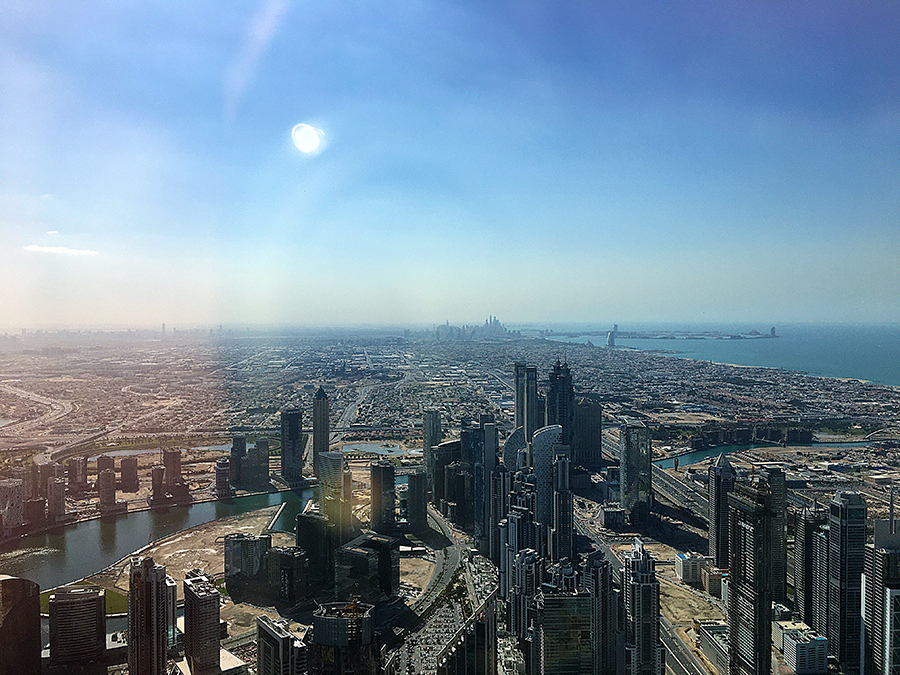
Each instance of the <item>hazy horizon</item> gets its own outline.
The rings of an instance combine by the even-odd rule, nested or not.
[[[754,323],[896,323],[900,314],[900,162],[900,60],[896,51],[900,6],[895,3],[709,3],[445,2],[307,4],[285,0],[248,3],[21,3],[0,9],[0,238],[0,330],[70,327],[304,325],[478,323],[493,314],[506,324],[573,323],[597,315],[620,323]]]

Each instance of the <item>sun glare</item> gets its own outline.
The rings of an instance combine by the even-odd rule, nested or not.
[[[294,126],[291,133],[291,137],[294,144],[297,149],[306,154],[311,154],[320,150],[322,141],[322,131],[308,124],[301,123]]]

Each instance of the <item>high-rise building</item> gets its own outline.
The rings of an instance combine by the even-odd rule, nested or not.
[[[244,480],[242,473],[243,462],[247,451],[247,440],[245,436],[234,436],[230,453],[230,480],[233,485],[242,485]]]
[[[838,491],[830,502],[829,521],[828,575],[828,640],[830,653],[838,659],[844,668],[858,667],[860,662],[861,620],[861,576],[864,570],[867,506],[861,493]]]
[[[308,653],[308,675],[378,675],[380,671],[380,649],[374,633],[373,606],[365,603],[354,602],[322,604],[313,612],[313,634]]]
[[[543,675],[592,675],[593,641],[597,636],[592,635],[592,596],[577,584],[573,568],[569,561],[554,566],[550,571],[551,581],[545,584],[536,598],[536,610],[539,615],[539,672]]]
[[[74,586],[56,589],[49,597],[50,655],[51,671],[69,674],[78,670],[87,670],[87,666],[95,665],[106,672],[104,661],[106,650],[106,613],[105,590],[95,586]]]
[[[220,611],[220,595],[211,576],[197,568],[187,573],[183,583],[184,599],[184,646],[185,658],[192,674],[201,675],[205,672],[217,672],[220,662],[219,625]]]
[[[525,392],[526,370],[527,366],[525,362],[514,362],[514,425],[516,428],[525,426]]]
[[[136,492],[139,488],[138,459],[135,455],[130,457],[123,457],[121,461],[121,476],[122,490],[125,492]]]
[[[334,552],[339,544],[339,539],[336,526],[323,514],[311,512],[306,512],[296,515],[296,546],[307,552],[309,559],[309,583],[327,587],[333,584],[334,562]]]
[[[40,615],[40,586],[30,580],[0,574],[0,675],[41,675],[41,651],[42,645]]]
[[[827,637],[828,633],[829,611],[829,550],[830,528],[827,522],[817,529],[812,536],[813,556],[812,620],[811,627],[819,634]]]
[[[527,444],[523,427],[517,427],[506,440],[503,447],[502,456],[502,462],[509,472],[514,472],[527,466]],[[520,455],[524,453],[524,459],[520,463]]]
[[[510,631],[521,641],[526,638],[529,628],[534,622],[534,599],[539,591],[543,582],[543,559],[534,549],[522,549],[516,553],[510,572],[509,603],[509,617],[507,623]]]
[[[634,675],[665,675],[665,651],[660,639],[659,626],[660,609],[659,583],[655,571],[655,560],[644,547],[640,539],[636,539],[631,548],[624,556],[624,568],[622,574],[622,593],[625,610],[625,672]]]
[[[713,558],[714,566],[720,569],[727,569],[729,562],[729,542],[728,533],[729,529],[728,502],[727,495],[733,490],[735,482],[735,471],[723,452],[714,463],[710,465],[708,472],[708,489],[709,555]]]
[[[215,489],[217,498],[222,499],[226,499],[232,497],[234,492],[231,486],[230,476],[231,472],[230,465],[230,458],[226,457],[221,457],[216,460],[215,469]]]
[[[771,672],[771,623],[772,605],[771,554],[772,526],[774,517],[771,494],[768,483],[762,478],[754,477],[749,485],[738,483],[728,496],[729,508],[729,545],[730,555],[728,581],[729,669],[731,675],[754,675]]]
[[[5,479],[0,481],[0,522],[2,522],[2,527],[8,530],[24,524],[24,482],[20,479]]]
[[[611,563],[607,560],[603,551],[598,550],[588,554],[582,564],[582,586],[591,596],[591,623],[592,675],[616,675],[616,637],[619,631],[618,618],[619,594],[613,583],[614,576]]]
[[[645,526],[649,521],[652,498],[652,453],[649,429],[641,422],[629,419],[624,422],[620,429],[619,455],[620,463],[620,501],[630,524],[637,526]]]
[[[427,516],[427,477],[424,471],[416,471],[408,475],[407,508],[407,516],[410,532],[415,533],[423,532],[428,529]]]
[[[779,464],[767,463],[762,465],[761,475],[767,479],[772,496],[773,507],[772,542],[771,548],[772,568],[773,602],[783,603],[787,600],[786,581],[787,566],[786,561],[786,541],[785,530],[787,511],[787,498],[786,479],[783,467]]]
[[[267,582],[270,592],[274,593],[280,600],[292,606],[307,597],[308,593],[310,576],[309,572],[310,566],[308,553],[303,549],[298,547],[271,547],[266,555],[267,571]]]
[[[391,462],[384,460],[371,462],[370,467],[371,499],[370,504],[370,527],[377,532],[387,533],[396,530],[395,513],[395,485],[394,466]]]
[[[580,466],[593,471],[601,469],[604,465],[602,454],[602,407],[600,402],[588,397],[579,397],[575,402],[574,408],[572,448],[572,465],[576,467]]]
[[[814,589],[814,536],[816,532],[827,520],[827,511],[816,503],[812,506],[803,508],[796,520],[793,564],[795,593],[794,600],[794,608],[800,619],[810,626],[814,626],[813,617]]]
[[[553,503],[554,477],[553,462],[558,454],[565,454],[565,450],[562,446],[562,426],[556,425],[537,430],[533,435],[532,446],[536,492],[536,501],[535,520],[540,523],[547,529],[552,525],[553,517]]]
[[[900,672],[900,521],[889,519],[874,521],[874,542],[866,545],[865,553],[864,572],[862,576],[862,670],[863,675],[876,674],[892,674]]]
[[[99,499],[99,504],[101,512],[115,507],[116,501],[116,479],[114,471],[109,469],[105,469],[98,475],[97,488]]]
[[[97,458],[97,471],[98,477],[103,470],[109,469],[115,472],[115,458],[106,455],[102,455]]]
[[[272,619],[267,616],[258,616],[257,621],[257,675],[305,675],[307,671],[307,646],[304,641],[306,632],[298,633],[291,630],[289,621],[281,619]]]
[[[262,568],[265,557],[271,548],[271,534],[255,535],[236,532],[224,535],[224,562],[226,578],[239,576],[245,579],[250,579],[256,576]]]
[[[129,571],[128,616],[128,662],[130,675],[167,675],[166,664],[168,649],[174,645],[175,615],[175,582],[166,573],[166,568],[162,565],[155,564],[152,557],[131,557]]]
[[[165,481],[167,488],[171,488],[176,485],[182,483],[181,464],[181,449],[167,448],[163,450],[163,465],[165,468]]]
[[[551,369],[549,375],[549,387],[545,399],[546,413],[545,419],[547,426],[558,425],[562,427],[561,438],[561,443],[571,448],[573,443],[574,433],[575,398],[571,372],[567,363],[561,364],[558,359]]]
[[[469,430],[468,436],[472,440],[471,444],[473,469],[473,512],[474,544],[484,556],[490,556],[491,544],[497,532],[491,525],[492,486],[491,477],[497,466],[498,457],[499,439],[497,428],[493,421],[484,420],[477,428]]]
[[[537,384],[537,368],[534,366],[526,366],[525,373],[525,390],[524,427],[527,442],[531,442],[533,435],[542,425],[540,422],[540,402]]]
[[[442,435],[441,426],[441,415],[440,410],[433,408],[425,408],[423,415],[423,461],[427,477],[429,490],[433,489],[435,470],[435,463],[434,448],[440,444]]]
[[[86,489],[88,484],[87,473],[87,456],[77,457],[66,459],[66,468],[69,491],[76,492]]]
[[[553,463],[554,480],[553,491],[553,505],[552,528],[550,533],[549,560],[554,563],[565,559],[572,560],[575,552],[574,545],[574,524],[573,495],[570,485],[570,466],[569,459],[563,455],[557,455]]]
[[[60,478],[49,478],[47,485],[47,493],[48,497],[47,506],[47,514],[49,520],[54,521],[63,518],[66,514],[65,494],[66,486],[65,481]]]
[[[299,408],[281,411],[281,475],[290,485],[295,485],[302,480],[303,460],[303,452],[302,413]]]
[[[321,454],[329,451],[330,436],[329,415],[329,400],[323,387],[320,386],[314,397],[313,406],[313,462],[316,474],[318,477],[318,458]]]

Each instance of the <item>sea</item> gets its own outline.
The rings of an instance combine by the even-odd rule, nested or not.
[[[664,353],[669,356],[748,366],[758,366],[804,372],[816,376],[859,379],[885,385],[900,386],[900,324],[775,324],[776,338],[667,340],[661,339],[627,339],[620,336],[616,341],[616,349],[634,349]],[[618,324],[619,331],[684,331],[734,334],[769,333],[773,325],[731,324]],[[598,346],[606,345],[606,332],[612,329],[612,323],[604,324],[557,324],[514,327],[529,335],[532,330],[552,330],[557,333],[579,333],[575,336],[546,336],[565,342],[591,343]],[[603,335],[586,335],[599,330]]]

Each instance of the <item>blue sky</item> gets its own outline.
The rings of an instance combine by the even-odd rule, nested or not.
[[[900,309],[900,8],[895,2],[737,3],[573,2],[187,2],[5,3],[0,14],[0,328],[295,324],[481,322],[489,313],[509,322],[748,321],[896,322]],[[291,142],[291,129],[302,122],[319,131],[318,151],[304,154]]]

